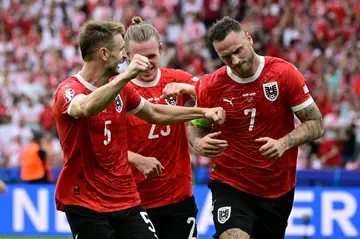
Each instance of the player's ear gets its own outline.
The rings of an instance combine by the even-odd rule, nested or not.
[[[253,45],[253,40],[249,32],[244,33],[246,34],[246,37],[252,47]]]
[[[109,52],[107,48],[103,47],[102,46],[99,50],[99,54],[102,60],[103,59],[104,61],[108,61],[107,60],[109,56]]]
[[[163,48],[163,44],[161,41],[159,44],[159,50],[160,56],[162,54]]]

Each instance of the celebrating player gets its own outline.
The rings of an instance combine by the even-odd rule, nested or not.
[[[118,76],[118,66],[125,58],[123,34],[125,33],[123,25],[114,22],[102,21],[89,21],[82,28],[80,34],[80,48],[84,63],[79,73],[67,79],[59,85],[55,94],[54,105],[54,113],[65,162],[57,183],[56,194],[57,210],[65,210],[74,238],[79,239],[148,238],[157,238],[156,232],[145,210],[140,204],[140,199],[127,157],[128,145],[125,113],[134,114],[142,119],[155,124],[171,124],[183,122],[197,117],[210,119],[221,124],[225,118],[225,113],[221,107],[212,109],[175,107],[151,104],[141,97],[127,82],[137,77],[139,73],[149,69],[150,65],[148,58],[140,55],[135,55],[126,71]]]
[[[322,116],[311,96],[302,75],[295,66],[281,59],[257,55],[254,51],[252,37],[243,30],[239,22],[228,17],[224,17],[213,26],[209,32],[209,38],[219,56],[226,65],[215,72],[201,77],[194,89],[185,92],[197,95],[197,106],[204,107],[222,106],[227,113],[226,122],[222,126],[215,124],[211,127],[207,127],[209,123],[203,120],[198,120],[189,126],[189,139],[196,151],[203,155],[212,157],[210,168],[210,178],[209,187],[212,192],[214,208],[213,213],[216,232],[214,237],[223,239],[246,238],[262,239],[267,238],[277,239],[284,238],[288,218],[293,204],[296,170],[297,146],[319,138],[324,133]],[[302,123],[294,129],[294,112]],[[173,92],[167,91],[164,95],[169,96]],[[214,133],[208,134],[211,129]]]
[[[159,160],[164,168],[163,172],[158,178],[146,179],[142,173],[133,167],[133,172],[141,198],[142,204],[146,209],[160,239],[173,238],[185,239],[197,237],[196,221],[197,209],[192,190],[192,182],[191,163],[186,128],[184,124],[162,126],[145,122],[133,116],[127,117],[129,150],[132,157],[155,159]],[[195,84],[197,78],[181,70],[168,69],[164,68],[159,69],[159,63],[161,52],[161,46],[160,37],[156,29],[151,25],[142,21],[140,17],[134,17],[132,24],[125,34],[125,47],[128,57],[132,60],[136,54],[141,54],[149,59],[151,67],[137,76],[131,83],[140,94],[149,101],[158,104],[179,105],[183,106],[193,99],[188,95],[181,95],[165,99],[161,97],[164,86],[173,82]]]

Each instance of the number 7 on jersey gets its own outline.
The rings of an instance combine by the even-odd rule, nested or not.
[[[251,109],[246,109],[244,110],[244,114],[247,115],[250,113],[251,113],[250,124],[248,130],[251,131],[253,130],[255,121],[256,113],[256,108],[249,108]]]

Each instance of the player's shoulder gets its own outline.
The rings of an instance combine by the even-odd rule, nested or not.
[[[213,89],[215,89],[222,85],[224,79],[225,80],[226,80],[227,74],[227,68],[225,65],[214,72],[207,74],[206,74],[201,77],[200,77],[198,85],[199,84],[205,86],[210,90]]]
[[[56,92],[63,90],[70,89],[74,89],[72,90],[78,89],[82,89],[86,87],[78,81],[80,80],[78,80],[74,75],[69,77],[58,85]]]
[[[161,75],[161,79],[165,81],[178,82],[187,82],[191,81],[195,82],[198,81],[198,78],[185,71],[180,69],[164,68],[160,68]]]
[[[285,73],[289,71],[290,70],[297,70],[297,68],[291,63],[283,59],[275,57],[267,56],[265,56],[265,69],[276,69],[275,73],[276,72],[279,74]]]

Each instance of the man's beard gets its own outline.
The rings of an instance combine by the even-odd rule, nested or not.
[[[106,75],[108,75],[110,77],[116,76],[116,75],[120,74],[118,67],[118,66],[117,64],[115,68],[115,66],[107,68],[106,71]]]

